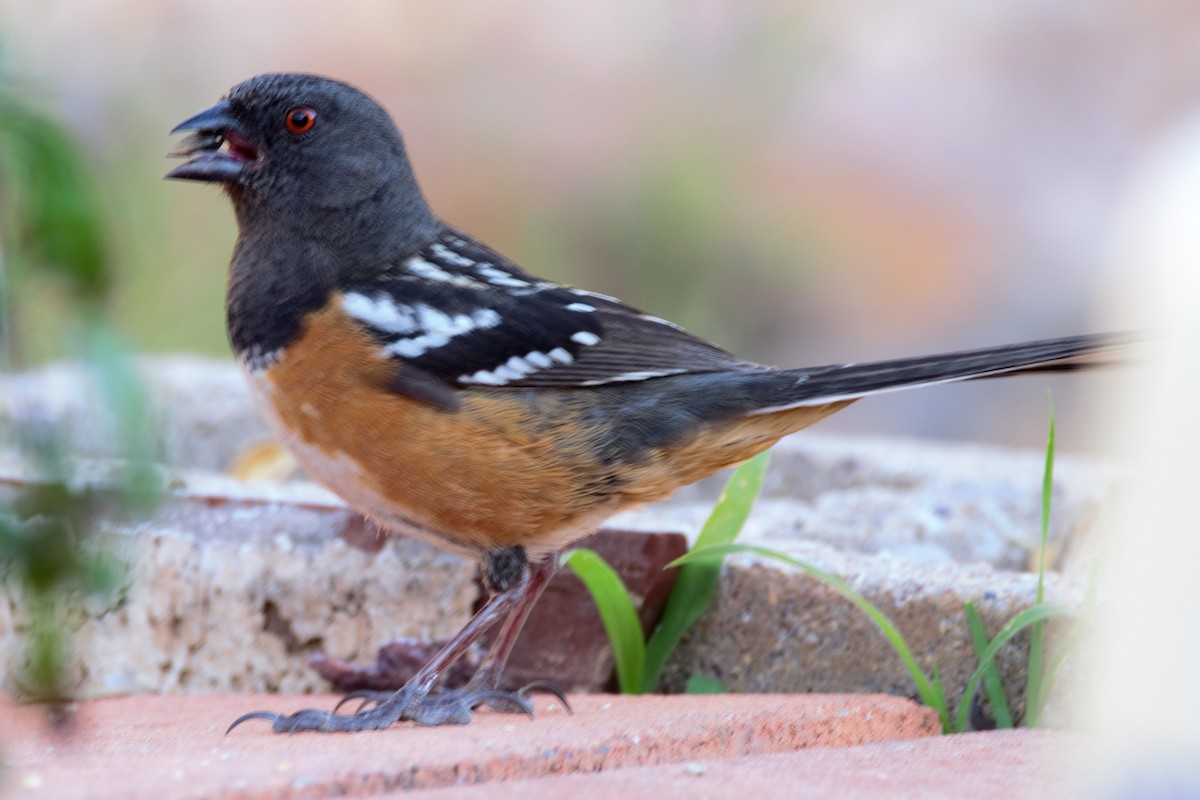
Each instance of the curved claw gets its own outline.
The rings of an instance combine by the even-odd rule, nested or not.
[[[492,689],[485,689],[472,692],[461,697],[461,702],[467,709],[472,709],[483,703],[488,703],[494,710],[503,710],[496,707],[497,700],[501,705],[507,705],[526,714],[530,718],[534,718],[534,708],[528,697],[520,691],[515,692]]]
[[[495,689],[483,689],[465,694],[459,700],[467,708],[472,709],[485,703],[496,711],[514,710],[522,712],[531,718],[534,718],[534,706],[530,696],[535,693],[546,693],[558,700],[569,714],[573,712],[564,691],[555,684],[544,681],[534,681],[515,691],[506,691]]]
[[[355,709],[354,713],[359,713],[367,709],[368,705],[372,703],[378,705],[388,698],[395,694],[395,692],[381,692],[365,689],[360,689],[349,692],[342,696],[333,709],[334,713],[338,712],[343,705],[349,701],[354,700],[361,700],[359,706]]]
[[[257,711],[244,714],[235,720],[226,730],[225,735],[227,735],[240,725],[247,721],[254,719],[262,719],[271,722],[274,728],[279,721],[285,718],[284,716],[273,712]]]
[[[569,714],[573,714],[573,710],[564,691],[560,687],[553,683],[548,681],[534,681],[520,688],[517,692],[523,696],[527,696],[533,693],[538,692],[549,694],[559,701],[559,702]]]

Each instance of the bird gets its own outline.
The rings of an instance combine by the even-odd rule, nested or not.
[[[253,711],[233,723],[264,718],[276,732],[379,730],[405,720],[424,725],[467,724],[479,706],[532,713],[531,692],[546,691],[565,699],[551,683],[501,690],[502,671],[527,615],[556,570],[561,552],[619,510],[666,497],[678,488],[747,459],[864,396],[924,385],[1084,366],[1108,360],[1125,342],[1119,334],[1092,334],[881,362],[778,369],[743,359],[669,322],[610,296],[536,277],[485,244],[442,221],[430,208],[416,180],[400,131],[381,103],[347,83],[314,74],[276,73],[249,78],[170,132],[188,134],[167,155],[186,159],[165,177],[218,184],[231,200],[239,230],[228,272],[226,311],[229,342],[262,416],[307,473],[384,529],[479,559],[489,599],[478,613],[400,689],[375,698],[352,714],[308,708],[289,714]],[[486,630],[500,629],[466,687],[444,690],[437,682]]]

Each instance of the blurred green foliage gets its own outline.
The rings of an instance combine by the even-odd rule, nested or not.
[[[106,415],[126,461],[115,485],[101,492],[81,487],[74,477],[69,443],[50,421],[43,425],[4,423],[3,443],[12,448],[29,478],[0,497],[0,589],[15,596],[25,646],[14,682],[29,700],[58,703],[69,697],[71,641],[65,621],[72,605],[88,593],[111,592],[121,580],[118,562],[91,535],[100,512],[146,510],[158,496],[159,477],[152,464],[157,448],[147,426],[148,400],[120,338],[104,318],[104,307],[114,282],[112,238],[102,194],[80,149],[57,121],[41,111],[31,96],[0,76],[0,329],[0,354],[5,368],[28,364],[21,327],[12,311],[24,304],[27,287],[35,280],[52,279],[64,312],[52,321],[68,352],[86,365],[94,385],[97,411]]]
[[[111,249],[99,191],[77,146],[56,122],[36,109],[27,99],[10,88],[0,89],[0,155],[4,185],[4,241],[13,268],[37,269],[58,275],[76,303],[90,310],[106,296],[112,281]]]

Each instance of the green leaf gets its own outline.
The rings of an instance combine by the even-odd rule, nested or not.
[[[105,210],[100,191],[79,148],[56,121],[35,109],[24,97],[10,90],[0,94],[4,112],[0,117],[0,166],[4,173],[6,227],[15,237],[17,247],[39,266],[59,273],[67,279],[80,300],[99,301],[109,288],[113,277]]]
[[[1013,721],[1005,690],[994,658],[985,662],[982,657],[988,645],[988,636],[981,616],[973,601],[968,601],[964,607],[968,628],[979,664],[985,668],[983,674],[984,687],[998,728],[1004,729],[1013,728]],[[968,703],[973,699],[965,696],[963,701]]]
[[[603,558],[589,548],[580,548],[569,553],[563,560],[584,583],[595,602],[613,650],[620,691],[624,694],[641,694],[646,688],[642,682],[644,673],[645,649],[641,624],[628,591],[619,576]]]
[[[988,664],[993,660],[997,652],[1010,640],[1026,627],[1053,617],[1070,616],[1075,612],[1066,606],[1051,604],[1039,604],[1026,609],[1016,615],[1003,626],[980,657],[979,665],[968,681],[958,707],[955,730],[960,732],[967,730],[969,711],[969,699],[973,694],[977,683]]]
[[[1039,724],[1046,691],[1045,637],[1044,624],[1039,622],[1032,627],[1031,632],[1027,674],[1025,727],[1035,727]],[[1041,534],[1036,602],[1041,605],[1044,601],[1044,590],[1045,562],[1052,502],[1055,447],[1055,422],[1051,397],[1049,428],[1042,485],[1041,508]]]
[[[646,645],[645,677],[643,683],[647,691],[652,691],[657,685],[667,658],[685,634],[705,612],[711,603],[720,576],[721,560],[704,560],[688,564],[681,568],[661,618]],[[758,455],[739,466],[726,485],[719,500],[699,534],[693,550],[727,544],[735,539],[747,519],[764,480],[769,460],[769,451]]]
[[[882,632],[895,650],[908,670],[924,703],[937,711],[944,731],[949,729],[949,717],[944,695],[935,671],[934,679],[926,675],[920,667],[902,635],[887,616],[841,579],[818,568],[780,552],[759,546],[733,544],[696,549],[673,562],[670,566],[688,564],[714,559],[718,560],[735,553],[750,553],[782,562],[794,567],[821,581],[845,597],[871,619]]]
[[[727,688],[723,682],[716,678],[708,675],[694,674],[688,680],[685,690],[686,694],[698,695],[699,694],[723,694],[728,692]]]

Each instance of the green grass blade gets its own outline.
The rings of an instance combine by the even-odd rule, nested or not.
[[[595,602],[613,651],[620,691],[625,694],[641,694],[645,689],[643,682],[645,655],[642,627],[630,596],[620,577],[605,560],[589,548],[579,548],[568,554],[564,561],[584,583]]]
[[[1013,719],[1005,690],[994,658],[984,662],[982,657],[988,646],[988,636],[981,616],[973,601],[968,601],[964,607],[968,628],[979,664],[984,667],[983,678],[984,686],[997,728],[1006,729],[1013,727]],[[963,702],[970,703],[972,697],[964,697]]]
[[[1055,459],[1055,421],[1052,403],[1049,414],[1049,427],[1043,475],[1041,498],[1041,534],[1037,591],[1037,603],[1044,603],[1044,585],[1045,561],[1052,502],[1054,465]]]
[[[1038,622],[1031,629],[1030,647],[1027,674],[1025,727],[1036,727],[1040,721],[1041,710],[1045,700],[1045,638],[1044,623]],[[1044,576],[1052,498],[1055,448],[1055,420],[1051,400],[1049,427],[1042,486],[1041,509],[1041,534],[1036,602],[1041,605],[1044,601]]]
[[[936,663],[931,667],[931,681],[933,689],[932,695],[937,698],[938,705],[934,706],[938,713],[939,719],[943,734],[949,733],[949,710],[945,700],[945,693],[941,679],[940,671]]]
[[[724,683],[718,679],[707,675],[701,675],[697,674],[690,677],[687,683],[685,691],[686,694],[722,694],[728,691]]]
[[[937,679],[932,679],[924,673],[900,632],[886,615],[841,579],[807,563],[771,549],[759,546],[731,544],[697,549],[676,560],[672,565],[680,565],[710,559],[719,559],[734,553],[750,553],[782,562],[794,567],[821,581],[849,600],[881,630],[908,670],[924,703],[937,711],[944,730],[949,730],[949,716],[944,694]]]
[[[681,567],[661,618],[646,645],[644,688],[650,692],[658,684],[666,659],[684,635],[709,607],[720,576],[721,560],[698,561]],[[734,540],[748,517],[766,474],[770,452],[764,452],[740,465],[726,485],[719,500],[699,534],[693,550],[727,544]]]
[[[1074,614],[1073,610],[1065,606],[1052,604],[1039,604],[1026,609],[1016,615],[1003,626],[981,656],[979,665],[968,681],[958,707],[955,730],[962,731],[967,729],[969,710],[969,699],[973,694],[977,683],[984,671],[987,664],[993,660],[997,652],[1024,628],[1053,617],[1070,616]]]

